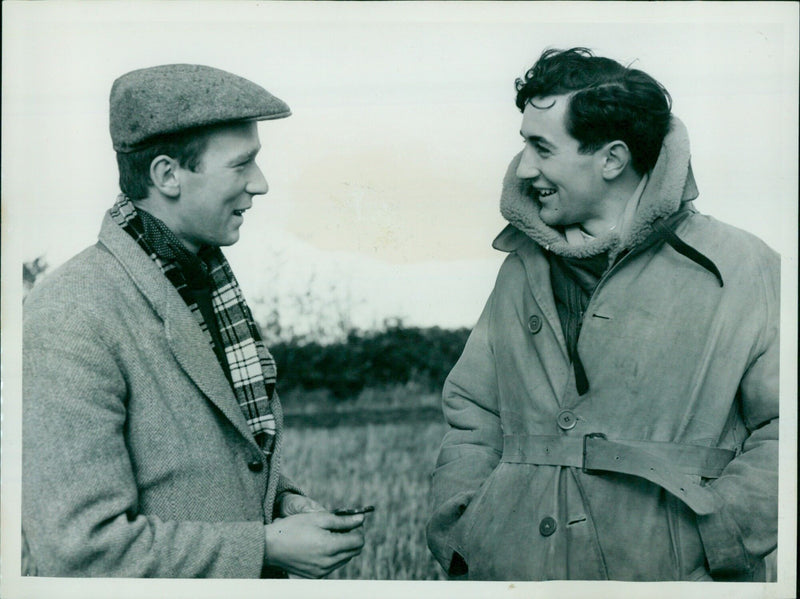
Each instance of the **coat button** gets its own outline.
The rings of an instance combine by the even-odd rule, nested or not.
[[[554,518],[548,516],[542,519],[539,526],[539,530],[541,535],[545,537],[552,535],[556,530],[557,524]]]
[[[248,463],[248,468],[253,472],[259,472],[263,470],[264,466],[263,462],[258,460],[255,460]]]
[[[530,316],[527,325],[530,333],[535,334],[541,330],[542,326],[542,320],[540,316],[535,314]]]
[[[557,415],[557,423],[559,427],[563,430],[569,430],[575,427],[577,419],[574,413],[570,410],[564,410],[560,411]]]

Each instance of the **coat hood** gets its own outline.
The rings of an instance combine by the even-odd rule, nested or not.
[[[504,179],[500,204],[501,215],[511,224],[494,240],[493,247],[503,251],[511,251],[522,241],[520,232],[547,250],[563,256],[584,258],[608,251],[615,255],[620,249],[633,247],[642,242],[653,231],[652,222],[676,213],[682,204],[691,202],[699,195],[690,164],[690,148],[687,130],[679,119],[673,116],[654,169],[649,173],[649,177],[630,227],[622,239],[616,231],[580,246],[570,245],[559,231],[543,222],[539,216],[539,206],[530,193],[527,183],[515,175],[521,156],[521,152],[514,157],[509,166]]]

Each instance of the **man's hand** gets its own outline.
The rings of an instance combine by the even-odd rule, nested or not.
[[[363,525],[364,514],[349,516],[336,516],[328,512],[312,512],[299,514],[278,519],[265,527],[266,543],[266,560],[269,565],[275,566],[295,575],[307,578],[319,578],[328,574],[360,553],[364,543]]]
[[[312,499],[305,496],[290,492],[284,492],[277,498],[278,516],[282,518],[298,514],[312,512],[321,512],[326,511],[324,507]]]

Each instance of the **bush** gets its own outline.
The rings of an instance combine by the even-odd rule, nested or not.
[[[460,355],[470,331],[466,328],[452,330],[436,327],[424,328],[406,327],[401,324],[392,324],[383,330],[365,332],[351,331],[344,341],[326,344],[315,342],[280,342],[269,348],[278,363],[279,389],[283,392],[298,389],[307,390],[328,389],[338,399],[354,397],[365,388],[374,388],[411,383],[432,391],[439,389]]]

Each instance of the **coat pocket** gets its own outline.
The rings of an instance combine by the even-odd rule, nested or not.
[[[508,465],[504,463],[500,463],[483,483],[475,495],[462,516],[459,526],[462,531],[459,551],[469,568],[471,566],[473,553],[471,540],[476,531],[476,523],[485,521],[487,517],[491,518],[496,508],[492,505],[491,496],[497,480],[502,476],[502,472]]]
[[[542,531],[542,520],[552,521],[556,512],[554,503],[559,467],[509,463],[503,462],[494,470],[464,514],[466,518],[461,553],[468,567],[468,578],[474,580],[536,580],[542,578],[553,558],[552,552],[562,548],[561,535]]]
[[[677,498],[667,495],[670,532],[676,558],[676,579],[690,581],[709,581],[713,580],[708,569],[705,552],[696,521],[696,516],[692,510]]]

